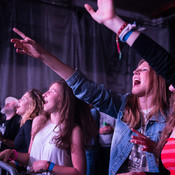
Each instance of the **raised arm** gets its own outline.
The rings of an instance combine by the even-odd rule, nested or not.
[[[170,55],[165,49],[155,42],[150,38],[141,33],[136,30],[132,30],[132,31],[126,38],[128,38],[124,41],[135,50],[142,58],[146,60],[149,64],[156,72],[164,77],[168,83],[174,85],[169,88],[171,91],[175,91],[175,58]],[[86,4],[85,5],[86,10],[87,10],[94,20],[98,22],[99,23],[103,24],[108,28],[117,34],[119,34],[122,28],[124,32],[124,27],[123,27],[125,23],[115,12],[114,6],[113,4],[113,0],[98,0],[98,5],[97,3],[98,8],[95,12],[90,5]],[[126,32],[122,33],[126,36]],[[119,35],[121,40],[121,38],[123,35]]]
[[[57,58],[49,52],[36,42],[27,36],[19,30],[15,28],[13,28],[13,31],[19,35],[23,39],[16,39],[18,38],[11,39],[11,42],[14,43],[14,47],[16,48],[16,52],[22,54],[27,54],[27,55],[35,58],[40,60],[48,66],[60,76],[64,79],[67,79],[73,74],[74,70],[62,62]]]
[[[98,8],[97,11],[94,11],[92,7],[88,4],[85,4],[85,7],[86,9],[95,21],[101,24],[103,24],[108,28],[117,34],[118,34],[118,32],[125,22],[125,21],[120,18],[115,12],[113,1],[114,0],[98,0],[97,3]],[[131,46],[137,38],[139,36],[140,32],[136,31],[134,31],[130,36],[126,42]]]

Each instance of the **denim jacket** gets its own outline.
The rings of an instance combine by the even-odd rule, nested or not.
[[[127,172],[127,165],[125,161],[128,157],[132,149],[133,145],[130,141],[132,135],[135,135],[127,124],[122,121],[123,114],[125,106],[126,100],[128,94],[124,95],[124,96],[116,94],[109,90],[106,90],[103,85],[99,85],[88,79],[87,79],[85,75],[80,72],[81,71],[76,70],[72,76],[66,81],[67,83],[72,89],[77,98],[81,99],[94,106],[100,111],[106,113],[111,116],[116,118],[116,122],[111,147],[110,161],[109,168],[109,175],[115,175],[118,171],[123,172]],[[159,122],[155,116],[152,117],[146,125],[145,136],[149,137],[151,140],[158,141],[161,133],[165,125],[165,117],[161,115],[159,117]],[[146,156],[148,164],[149,172],[159,172],[154,155],[150,153],[146,152]]]

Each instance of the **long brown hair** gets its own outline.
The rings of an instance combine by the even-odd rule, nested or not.
[[[90,111],[89,105],[83,101],[82,101],[75,97],[72,90],[63,79],[53,83],[52,84],[58,83],[61,87],[62,85],[63,93],[63,98],[61,103],[60,112],[59,110],[60,116],[59,122],[57,125],[55,129],[59,126],[59,132],[53,131],[57,134],[52,138],[57,147],[63,149],[70,150],[71,144],[71,138],[72,132],[75,126],[79,125],[82,131],[82,140],[85,147],[87,147],[89,144],[93,136],[94,137],[95,136],[97,132],[96,125]],[[41,117],[41,121],[39,121],[40,125],[38,126],[37,127],[33,135],[33,138],[39,130],[43,129],[46,123],[49,118],[47,117]]]
[[[146,93],[147,94],[151,92],[153,95],[152,104],[153,108],[149,114],[148,120],[149,119],[153,116],[153,115],[158,116],[158,113],[165,115],[164,113],[165,111],[168,107],[168,103],[167,86],[165,80],[159,75],[157,75],[155,71],[150,67],[150,70],[148,75],[149,81],[149,88]],[[140,127],[141,120],[141,116],[142,114],[139,108],[139,106],[138,97],[137,97],[133,94],[132,94],[128,96],[126,103],[123,119],[123,121],[127,123],[131,127],[136,128]],[[138,66],[142,64],[142,63],[146,61],[142,59],[139,63]]]
[[[166,142],[168,137],[170,136],[172,132],[174,127],[175,127],[175,94],[173,93],[172,92],[170,99],[170,112],[168,116],[168,120],[165,127],[163,131],[160,139],[158,143],[158,147],[157,145],[155,152],[158,154],[156,155],[160,155],[161,150],[162,150],[164,145],[165,145]]]
[[[44,101],[42,96],[42,92],[40,90],[36,89],[34,89],[34,88],[26,92],[27,94],[28,92],[33,101],[32,102],[32,106],[33,108],[27,113],[27,111],[26,110],[27,115],[26,113],[26,116],[22,118],[20,122],[20,126],[22,126],[26,121],[30,119],[30,120],[34,119],[34,118],[42,113],[43,113],[43,107]]]

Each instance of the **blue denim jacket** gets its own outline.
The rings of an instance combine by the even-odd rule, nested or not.
[[[127,172],[127,163],[124,162],[128,157],[133,147],[133,143],[130,143],[131,136],[136,134],[130,130],[130,127],[122,121],[123,113],[125,106],[126,98],[128,94],[124,95],[124,96],[116,94],[110,91],[105,89],[103,85],[99,85],[88,79],[87,79],[85,75],[80,72],[80,71],[76,70],[72,76],[65,82],[71,87],[74,93],[78,98],[83,100],[90,104],[92,104],[100,111],[104,112],[113,117],[116,118],[115,128],[111,148],[110,162],[109,167],[109,175],[115,175],[118,171],[123,172]],[[146,136],[155,141],[158,141],[161,133],[165,125],[165,116],[159,115],[159,122],[154,115],[149,121],[146,126],[145,136]],[[154,155],[150,153],[146,152],[147,161],[148,161],[149,172],[159,172]]]

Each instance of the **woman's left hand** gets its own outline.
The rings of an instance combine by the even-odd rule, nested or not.
[[[37,160],[39,161],[35,161],[31,167],[31,172],[33,172],[38,173],[43,172],[47,170],[47,161],[45,160]]]
[[[147,137],[136,130],[132,128],[131,129],[132,131],[138,135],[136,136],[132,136],[132,140],[131,138],[130,142],[140,145],[144,145],[143,146],[142,150],[145,151],[152,153],[153,153],[157,145],[158,144],[154,141],[153,141]]]

